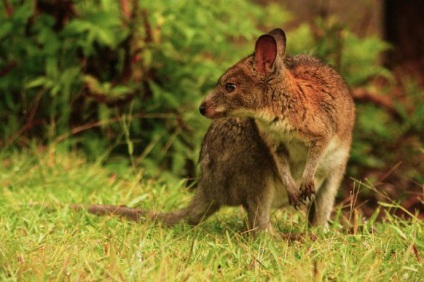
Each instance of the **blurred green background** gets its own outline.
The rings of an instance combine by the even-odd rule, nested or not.
[[[353,190],[362,189],[356,203],[365,216],[371,216],[379,201],[395,200],[410,212],[423,214],[424,174],[424,128],[423,57],[414,53],[423,40],[412,33],[424,29],[418,8],[409,5],[423,5],[418,1],[358,1],[353,4],[349,1],[280,1],[216,0],[212,1],[190,0],[123,0],[117,1],[3,0],[0,4],[0,142],[3,152],[38,150],[48,147],[58,152],[76,151],[118,173],[122,170],[143,171],[145,179],[170,183],[185,177],[189,182],[196,177],[196,165],[201,140],[210,122],[198,113],[197,108],[200,101],[214,85],[225,69],[252,52],[255,40],[261,34],[276,27],[286,29],[289,54],[307,53],[321,58],[337,68],[352,88],[358,112],[350,164],[338,200],[341,205],[351,199]],[[402,213],[401,209],[392,212]]]

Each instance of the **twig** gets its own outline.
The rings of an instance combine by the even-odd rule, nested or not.
[[[392,100],[388,97],[386,96],[382,96],[362,88],[357,88],[352,91],[353,98],[358,101],[361,101],[370,102],[378,106],[383,108],[391,113],[391,114],[398,115],[397,111]]]
[[[402,163],[402,161],[400,161],[394,165],[379,181],[379,182],[374,185],[376,186],[383,183],[385,179],[391,175]]]
[[[34,127],[35,125],[40,124],[40,121],[34,121],[34,118],[38,108],[41,99],[45,92],[46,92],[45,89],[41,89],[37,94],[34,100],[33,106],[31,108],[28,115],[26,123],[17,131],[7,138],[4,144],[3,143],[4,147],[8,147],[9,145],[13,143],[13,141],[21,135],[26,131]]]
[[[143,25],[146,33],[145,40],[144,40],[146,44],[153,42],[152,30],[151,27],[150,23],[148,19],[147,11],[144,9],[141,11],[142,15]]]
[[[10,17],[13,15],[14,11],[13,7],[8,2],[7,0],[4,0],[2,1],[3,3],[4,8],[5,6],[6,14],[9,18]]]
[[[70,132],[62,134],[55,139],[53,143],[59,143],[68,138],[71,136],[90,129],[93,128],[98,127],[109,124],[121,122],[121,118],[120,116],[104,121],[99,121],[86,124],[79,126],[76,127],[71,129]],[[172,114],[165,113],[161,114],[146,114],[140,113],[142,114],[137,114],[132,116],[133,119],[154,118],[165,119],[173,118],[177,118]]]
[[[122,0],[120,1],[122,14],[123,14],[125,19],[128,20],[131,18],[131,13],[130,9],[129,0]]]
[[[7,64],[4,68],[0,69],[0,77],[2,77],[8,74],[11,70],[17,66],[17,62],[15,61],[10,62],[12,63]]]

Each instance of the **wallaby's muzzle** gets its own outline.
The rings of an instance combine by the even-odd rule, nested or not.
[[[206,118],[213,119],[221,118],[225,116],[224,111],[217,109],[213,103],[205,101],[203,101],[199,107],[199,111],[202,115],[206,117]]]

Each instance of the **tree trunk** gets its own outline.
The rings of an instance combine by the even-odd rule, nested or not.
[[[406,75],[410,75],[424,87],[424,0],[384,0],[384,28],[385,38],[394,48],[387,53],[385,60],[386,66],[395,72],[395,74],[402,76]]]

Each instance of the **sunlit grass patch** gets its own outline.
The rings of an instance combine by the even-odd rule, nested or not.
[[[245,214],[241,208],[226,208],[198,226],[192,227],[183,223],[171,228],[156,227],[152,222],[134,223],[111,216],[99,217],[71,209],[67,203],[93,203],[120,204],[152,210],[171,210],[185,205],[191,196],[180,183],[164,185],[144,178],[142,174],[123,168],[127,173],[117,173],[97,163],[88,162],[77,154],[63,154],[48,150],[43,152],[33,151],[3,153],[0,161],[3,165],[0,171],[0,279],[13,281],[20,280],[44,281],[49,280],[85,280],[154,281],[160,280],[185,281],[211,280],[216,281],[255,281],[259,280],[288,281],[334,280],[339,281],[420,281],[424,272],[422,258],[424,251],[424,224],[416,218],[405,221],[389,215],[384,222],[362,220],[354,233],[338,222],[334,223],[329,233],[324,234],[317,230],[307,230],[304,215],[277,211],[271,216],[278,236],[262,234],[255,240],[243,234]],[[281,237],[279,233],[299,235]]]

